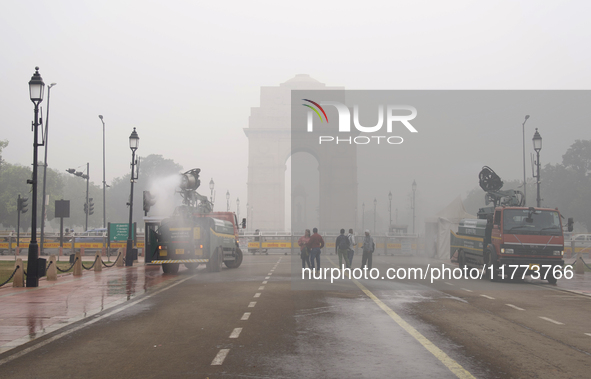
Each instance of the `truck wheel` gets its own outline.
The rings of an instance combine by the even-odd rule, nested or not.
[[[490,281],[495,282],[499,281],[500,277],[499,272],[499,265],[497,261],[496,260],[496,254],[487,249],[485,253],[485,264],[487,267],[488,273],[490,280]],[[492,264],[492,269],[491,267]]]
[[[465,257],[464,253],[461,249],[458,254],[458,258],[459,268],[463,270],[464,268],[465,266],[466,268]]]
[[[557,283],[557,278],[553,275],[553,271],[552,268],[547,271],[551,271],[547,273],[547,279],[549,283],[549,284],[553,284],[553,285]]]
[[[188,271],[193,272],[196,270],[199,264],[200,263],[186,263],[184,264]]]
[[[214,252],[210,258],[208,264],[207,262],[207,267],[209,272],[220,272],[223,258],[221,248],[217,247]]]
[[[163,272],[166,274],[175,274],[178,272],[179,268],[179,264],[177,263],[163,263],[162,266]]]
[[[233,261],[224,261],[224,264],[229,268],[238,268],[241,264],[243,260],[243,254],[242,252],[238,247],[235,251],[236,259]]]

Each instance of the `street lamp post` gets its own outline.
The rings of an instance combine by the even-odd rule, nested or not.
[[[537,156],[536,160],[537,172],[536,178],[537,186],[537,207],[541,207],[540,188],[540,151],[542,148],[542,138],[538,131],[537,127],[533,138],[534,151],[535,149]]]
[[[38,147],[39,105],[43,101],[44,87],[44,83],[39,73],[39,68],[35,66],[35,71],[29,83],[30,98],[34,105],[34,114],[33,129],[34,135],[33,168],[32,179],[26,181],[32,185],[31,239],[29,244],[27,270],[26,287],[38,287],[39,278],[38,277],[38,245],[36,237],[37,205],[37,177]]]
[[[226,194],[227,204],[227,212],[231,211],[230,210],[230,206],[229,204],[230,194],[228,189]]]
[[[212,177],[209,183],[210,193],[210,200],[212,204],[212,212],[213,210],[214,205],[213,193],[215,184]]]
[[[102,123],[103,127],[103,228],[106,228],[106,190],[105,169],[105,125],[102,114],[98,116]]]
[[[375,236],[376,230],[376,220],[377,204],[377,200],[378,199],[374,198],[374,221],[373,225],[374,227],[372,231],[373,232]]]
[[[45,147],[44,152],[44,170],[43,179],[42,202],[42,217],[40,237],[40,249],[42,255],[44,251],[44,228],[46,216],[46,193],[47,171],[47,165],[48,143],[48,135],[49,115],[50,93],[50,89],[57,84],[52,82],[48,87],[48,92],[47,105],[45,125],[45,136],[44,143]]]
[[[247,228],[247,229],[251,229],[251,225],[250,212],[249,204],[247,201],[246,208]]]
[[[90,210],[89,197],[89,164],[87,161],[87,164],[86,177],[82,176],[82,178],[85,178],[87,182],[86,185],[86,208],[85,215],[86,213],[85,222],[86,220],[85,227],[85,231],[88,231],[88,218]]]
[[[525,155],[525,140],[524,127],[526,122],[530,116],[526,115],[523,123],[522,124],[523,144],[523,195],[523,203],[525,207],[526,201],[526,176]]]
[[[413,234],[415,234],[415,219],[416,199],[415,197],[417,185],[415,180],[413,180],[412,188],[413,194],[412,208],[413,212]]]
[[[391,190],[388,195],[389,203],[389,226],[388,233],[390,233],[392,228],[392,195]]]
[[[365,230],[364,222],[365,210],[364,212],[365,206],[364,201],[362,204],[362,230]]]
[[[133,201],[133,195],[134,183],[138,178],[138,173],[135,173],[135,167],[137,163],[135,157],[135,153],[139,146],[139,137],[136,131],[135,127],[132,133],[129,138],[129,146],[132,151],[131,170],[131,176],[130,178],[131,186],[129,208],[130,208],[129,215],[128,236],[126,250],[126,266],[133,266],[132,249],[133,244],[132,239],[132,233]]]
[[[236,210],[238,222],[240,222],[240,207],[239,209],[240,201],[238,197],[236,200]]]

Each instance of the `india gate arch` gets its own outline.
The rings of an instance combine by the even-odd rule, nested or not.
[[[309,168],[301,166],[297,159],[293,159],[295,154],[301,152],[310,153],[318,163],[318,173],[313,173],[319,177],[319,188],[304,188],[312,197],[316,192],[319,200],[317,223],[313,219],[313,213],[317,210],[309,210],[303,213],[308,215],[306,228],[318,227],[320,231],[337,232],[341,228],[355,228],[357,218],[357,161],[355,145],[318,145],[309,139],[313,137],[301,134],[292,138],[291,119],[291,90],[343,90],[343,87],[329,87],[305,74],[301,74],[277,86],[261,86],[260,106],[251,108],[248,128],[243,128],[249,142],[247,196],[247,230],[252,231],[258,229],[262,231],[285,231],[285,182],[286,162],[292,155],[292,197],[302,192],[302,181],[297,179]],[[293,225],[293,215],[298,214],[292,203],[292,228],[299,233],[301,225]]]

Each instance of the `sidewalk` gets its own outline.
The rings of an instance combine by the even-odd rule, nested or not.
[[[163,275],[160,266],[145,266],[142,262],[130,267],[121,267],[103,268],[102,272],[84,271],[82,276],[75,277],[70,274],[61,274],[56,282],[49,282],[43,277],[39,282],[39,287],[31,288],[17,288],[7,285],[0,287],[0,354],[36,339],[70,324],[125,302],[164,282],[174,280],[177,276]],[[92,255],[87,258],[92,260]]]

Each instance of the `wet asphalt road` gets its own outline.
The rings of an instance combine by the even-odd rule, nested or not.
[[[170,288],[158,293],[149,292],[137,297],[142,301],[0,366],[0,377],[5,378],[186,378],[442,378],[471,377],[484,378],[529,377],[535,378],[586,377],[591,368],[591,332],[591,298],[559,291],[546,284],[533,285],[522,281],[491,283],[485,280],[438,280],[433,284],[419,280],[341,280],[332,284],[325,281],[299,282],[291,279],[299,274],[300,258],[274,254],[266,256],[246,256],[241,268],[209,274],[200,269],[194,274],[184,271],[169,280]],[[382,272],[391,267],[420,267],[428,263],[401,257],[374,256],[374,266]],[[335,256],[322,254],[322,263],[327,266],[338,261]],[[357,256],[353,267],[358,267],[360,262]]]

